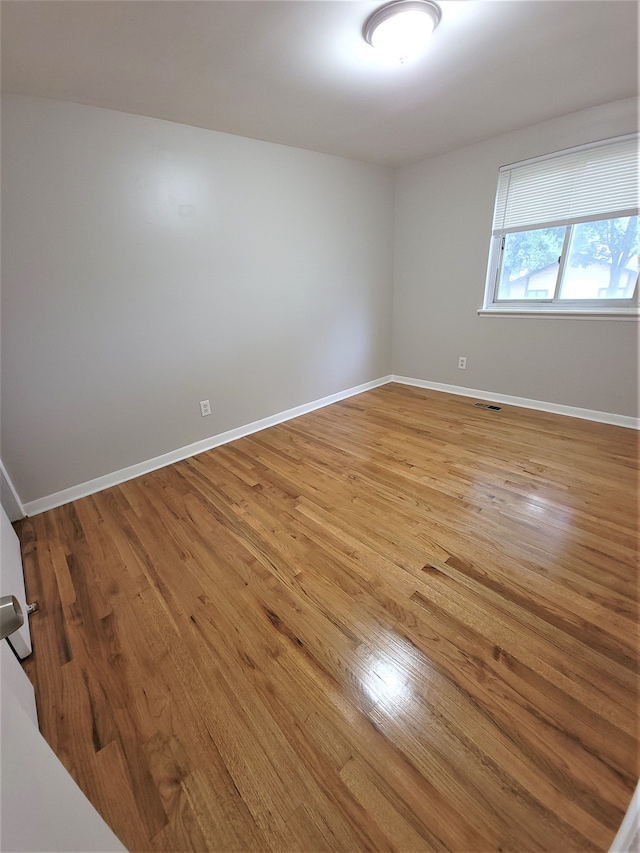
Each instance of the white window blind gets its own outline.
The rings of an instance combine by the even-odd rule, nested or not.
[[[548,227],[586,219],[609,218],[636,214],[638,206],[638,136],[634,134],[528,161],[503,167],[500,171],[493,227],[494,235],[507,231],[534,227]]]

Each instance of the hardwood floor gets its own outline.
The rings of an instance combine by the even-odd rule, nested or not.
[[[27,520],[20,527],[29,597],[41,605],[31,622],[35,651],[27,669],[35,685],[42,733],[124,844],[132,851],[555,851],[608,850],[637,781],[637,435],[631,430],[508,407],[497,413],[473,408],[473,400],[391,384],[355,397]]]

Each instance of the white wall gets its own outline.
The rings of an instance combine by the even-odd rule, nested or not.
[[[4,97],[2,121],[2,415],[2,459],[23,504],[217,434],[389,374],[391,348],[393,171],[387,168],[162,121],[80,105],[20,97]],[[214,414],[202,419],[198,402],[210,398]]]
[[[570,319],[479,317],[476,310],[482,305],[498,170],[501,165],[584,143],[637,130],[637,103],[631,99],[571,114],[402,168],[397,172],[393,357],[393,371],[397,375],[617,414],[637,417],[638,322],[632,321]],[[467,356],[467,370],[457,370],[459,355]]]

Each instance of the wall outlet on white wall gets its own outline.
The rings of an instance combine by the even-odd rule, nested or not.
[[[460,356],[458,360],[458,368],[461,369],[466,369],[467,363],[467,358],[462,356]]]
[[[205,400],[200,402],[201,415],[206,416],[211,415],[211,406],[209,400]]]

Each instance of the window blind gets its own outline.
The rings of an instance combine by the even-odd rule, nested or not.
[[[532,160],[503,167],[500,171],[493,226],[493,234],[530,227],[550,227],[582,219],[611,218],[637,213],[638,204],[638,136],[634,134]]]

